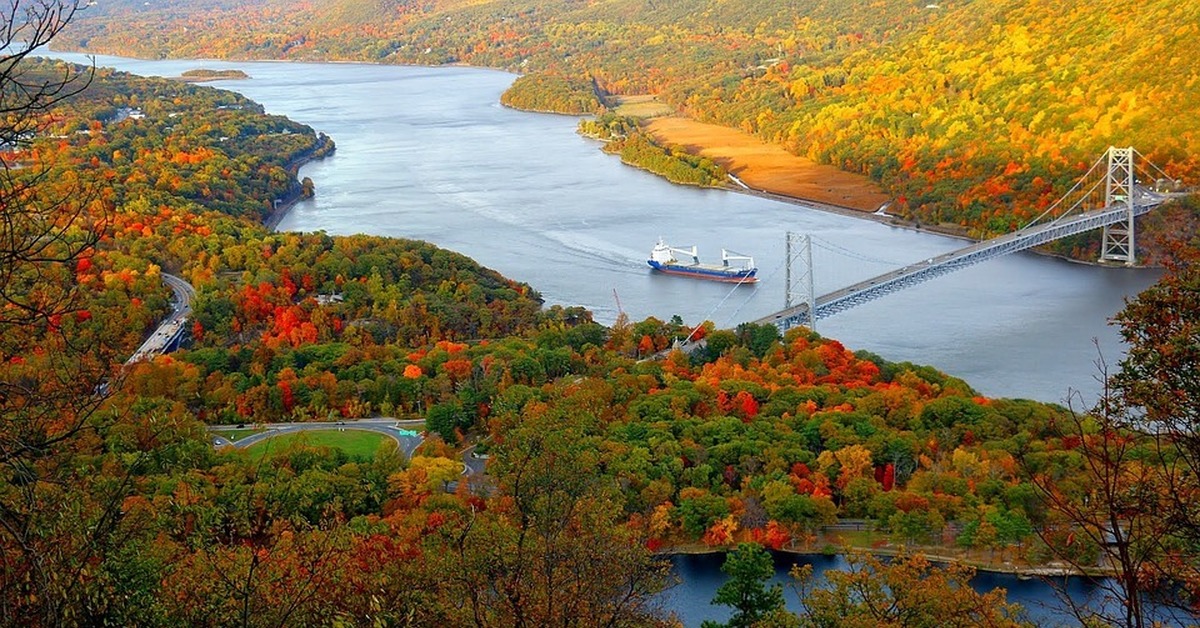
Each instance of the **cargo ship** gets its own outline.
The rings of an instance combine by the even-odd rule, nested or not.
[[[686,249],[669,246],[661,237],[652,250],[647,264],[653,269],[664,273],[730,283],[753,283],[757,281],[755,276],[758,270],[754,265],[752,257],[741,255],[722,248],[722,265],[700,263],[695,245]],[[676,259],[676,252],[691,259],[690,263]],[[739,266],[731,266],[730,261],[741,262]]]

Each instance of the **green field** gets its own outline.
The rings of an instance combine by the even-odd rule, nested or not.
[[[616,97],[617,105],[614,110],[618,115],[642,118],[651,118],[661,116],[671,115],[675,113],[672,107],[658,100],[656,96],[650,95],[633,95]]]
[[[244,429],[214,430],[212,434],[224,437],[233,442],[235,442],[241,439],[264,431],[263,429],[246,428]]]
[[[253,459],[257,459],[285,449],[296,443],[301,443],[309,446],[337,448],[343,451],[351,458],[359,460],[371,460],[380,447],[388,444],[395,445],[394,440],[382,434],[375,432],[345,428],[344,431],[332,429],[283,434],[253,445],[247,449]]]

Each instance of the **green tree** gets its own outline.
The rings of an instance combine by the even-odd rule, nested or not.
[[[737,335],[733,332],[725,330],[717,330],[709,333],[705,336],[705,346],[700,350],[693,353],[693,360],[702,363],[711,362],[722,356],[725,352],[738,345],[739,341]]]
[[[750,349],[756,357],[762,358],[770,348],[778,342],[781,338],[778,327],[772,324],[763,324],[745,323],[738,326],[736,332],[741,342]]]
[[[430,431],[441,435],[444,440],[449,443],[457,442],[456,430],[470,425],[470,415],[456,399],[451,401],[437,404],[430,407],[426,416],[426,428]]]
[[[782,585],[776,584],[769,587],[765,585],[775,573],[771,553],[755,543],[743,543],[727,556],[721,570],[730,577],[717,591],[712,603],[733,607],[736,612],[729,622],[724,624],[708,621],[704,622],[705,628],[715,628],[722,625],[732,628],[752,626],[767,617],[784,609]]]
[[[836,523],[836,507],[829,499],[812,497],[807,495],[790,494],[778,498],[767,500],[764,505],[769,516],[777,521],[806,530],[813,530],[822,526]]]
[[[586,411],[525,412],[501,412],[496,419],[505,432],[492,447],[489,471],[497,490],[485,509],[446,513],[452,520],[425,541],[427,559],[447,615],[432,625],[583,626],[644,625],[655,623],[650,595],[662,586],[663,562],[652,556],[634,530],[621,524],[621,501],[611,477],[600,469],[595,418]]]
[[[706,494],[681,500],[678,510],[684,530],[690,535],[698,537],[715,522],[729,514],[728,502],[722,497],[715,495]]]

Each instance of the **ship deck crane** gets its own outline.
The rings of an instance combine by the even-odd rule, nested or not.
[[[722,249],[722,261],[724,266],[730,266],[729,261],[740,261],[744,262],[744,267],[749,268],[754,267],[754,262],[753,257],[740,254],[736,252],[725,249]]]

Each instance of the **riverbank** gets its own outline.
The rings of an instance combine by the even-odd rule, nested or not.
[[[1079,576],[1101,577],[1113,575],[1100,569],[1085,572],[1063,563],[1056,562],[1039,565],[1018,564],[1007,561],[991,561],[963,556],[964,550],[940,546],[904,545],[889,547],[861,547],[850,545],[825,544],[819,549],[789,547],[775,550],[783,554],[800,557],[823,556],[846,556],[858,553],[870,554],[879,557],[894,557],[904,554],[920,554],[932,562],[946,565],[953,564],[968,566],[979,572],[1009,575],[1022,579],[1050,577]],[[713,555],[731,552],[734,547],[714,547],[698,544],[684,544],[662,549],[656,553],[662,556],[685,555]]]
[[[697,121],[679,116],[660,116],[645,120],[644,127],[647,133],[660,143],[681,148],[691,154],[709,158],[753,190],[851,211],[850,215],[869,215],[890,203],[891,197],[866,176],[847,172],[830,165],[819,164],[807,158],[792,154],[779,145],[767,143],[754,136],[736,129]]]
[[[294,206],[300,201],[311,196],[304,193],[304,185],[296,179],[299,169],[304,165],[313,161],[325,158],[336,150],[336,146],[332,139],[323,133],[318,133],[318,141],[316,146],[311,150],[290,162],[284,166],[292,178],[294,185],[288,195],[275,201],[274,206],[263,222],[264,226],[270,231],[275,231],[281,221]]]
[[[291,209],[301,200],[305,198],[299,190],[289,193],[285,198],[277,199],[272,210],[264,220],[263,224],[268,230],[273,232],[277,230],[278,225]]]
[[[678,147],[693,155],[703,156],[724,167],[736,181],[736,185],[725,185],[722,189],[860,219],[865,219],[901,228],[947,236],[971,242],[979,241],[967,235],[963,228],[955,226],[924,225],[886,213],[893,200],[886,192],[866,176],[848,172],[788,152],[781,146],[765,142],[755,136],[733,128],[701,122],[675,115],[663,115],[656,111],[654,116],[645,118],[645,129],[655,140],[669,146]]]
[[[732,128],[700,122],[675,115],[656,114],[643,120],[644,128],[656,141],[666,146],[681,149],[692,155],[705,157],[724,167],[734,181],[721,189],[859,219],[865,219],[903,229],[936,234],[973,243],[981,240],[970,236],[965,228],[955,224],[924,224],[886,213],[892,199],[877,185],[866,176],[848,172],[789,153],[780,146],[767,143],[748,133]],[[1108,266],[1104,262],[1077,258],[1051,251],[1034,249],[1033,253],[1089,266]]]

